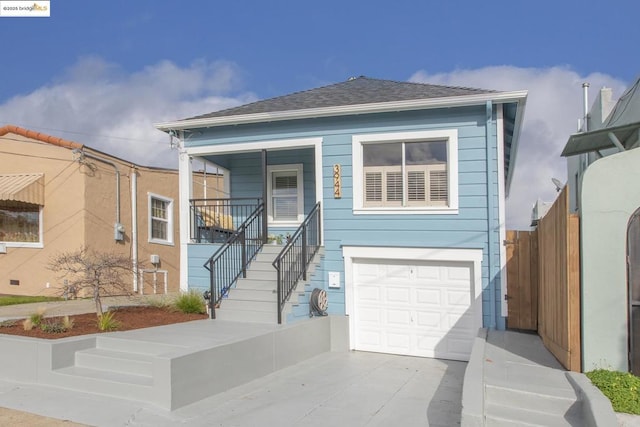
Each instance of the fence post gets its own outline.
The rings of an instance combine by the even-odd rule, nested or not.
[[[281,267],[281,263],[279,259],[276,267],[277,271],[277,295],[278,305],[277,309],[278,313],[278,324],[282,324],[282,292],[281,288],[282,286]]]
[[[302,229],[302,256],[303,280],[307,280],[307,225],[305,224]]]

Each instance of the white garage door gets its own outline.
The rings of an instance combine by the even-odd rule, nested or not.
[[[416,356],[463,360],[468,360],[477,330],[474,321],[474,308],[472,286],[472,274],[473,264],[469,262],[445,262],[429,261],[415,262],[399,260],[378,260],[355,259],[353,265],[354,319],[355,350],[359,350]]]

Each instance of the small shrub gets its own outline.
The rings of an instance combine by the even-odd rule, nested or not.
[[[177,297],[174,304],[177,310],[183,313],[191,313],[202,314],[206,313],[206,304],[201,294],[195,291],[189,291],[191,292],[183,293]]]
[[[30,331],[33,329],[34,325],[31,319],[29,318],[28,318],[23,321],[23,329],[26,331]]]
[[[53,321],[46,321],[40,324],[40,328],[43,332],[50,333],[62,333],[67,331],[68,330],[64,325],[62,321],[55,321],[51,320]]]
[[[15,320],[10,320],[7,320],[0,322],[0,328],[8,327],[12,327],[16,325],[17,321]]]
[[[68,315],[63,317],[62,322],[63,327],[67,330],[69,330],[73,328],[74,323],[73,319],[70,319]]]
[[[611,401],[614,411],[635,414],[640,414],[640,378],[628,373],[599,369],[585,373],[586,375],[597,388]]]
[[[99,316],[97,321],[99,330],[104,331],[110,331],[118,329],[121,325],[119,321],[114,318],[114,313],[110,311],[106,312]]]
[[[40,307],[36,312],[31,314],[29,317],[29,319],[33,325],[34,326],[39,326],[42,322],[44,318],[44,314],[46,310],[46,308],[42,307]]]

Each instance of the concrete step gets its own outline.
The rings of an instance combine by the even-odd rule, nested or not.
[[[114,351],[119,351],[153,356],[171,353],[181,350],[184,347],[149,341],[120,338],[114,335],[100,335],[96,337],[96,348]]]
[[[277,301],[262,301],[240,300],[235,300],[230,298],[223,301],[223,304],[221,306],[221,311],[234,310],[246,311],[267,312],[271,313],[275,312],[277,305]]]
[[[146,401],[153,401],[153,378],[149,376],[128,374],[76,366],[72,366],[52,371],[48,376],[47,384],[51,385],[76,390],[100,394],[122,398]]]
[[[274,280],[254,279],[242,278],[237,281],[236,286],[231,290],[242,289],[265,290],[275,290],[277,287],[277,282]]]
[[[216,319],[218,320],[242,322],[257,323],[264,323],[273,324],[277,323],[277,313],[275,308],[271,311],[273,312],[245,310],[237,309],[233,310],[222,308],[216,310]]]
[[[541,394],[533,392],[518,390],[511,388],[498,387],[487,384],[485,387],[485,403],[488,405],[497,405],[501,407],[511,407],[526,411],[542,411],[549,416],[556,416],[560,418],[564,418],[566,414],[570,413],[577,404],[578,399],[575,393],[569,397],[565,397],[551,396],[547,394]]]
[[[522,408],[496,404],[485,404],[485,426],[492,427],[514,427],[518,426],[527,427],[555,427],[576,426],[583,425],[583,421],[580,415],[580,407],[581,403],[575,402],[565,414],[560,415],[546,412],[546,408],[541,407],[539,411],[526,410]]]
[[[77,367],[128,374],[151,377],[153,374],[153,360],[152,356],[136,353],[109,350],[96,348],[82,350],[75,352],[75,366]]]
[[[250,266],[247,272],[247,279],[270,280],[275,282],[277,279],[277,272],[272,265],[271,270],[269,270],[259,269],[261,270],[253,269]]]
[[[255,289],[235,288],[230,291],[229,297],[223,301],[231,300],[259,301],[266,301],[275,302],[277,299],[277,292],[274,285],[274,289]]]

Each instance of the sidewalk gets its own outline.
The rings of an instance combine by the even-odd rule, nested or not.
[[[96,312],[95,302],[90,298],[79,298],[74,300],[9,305],[7,306],[0,306],[0,321],[18,318],[25,318],[41,309],[45,309],[45,316],[51,316],[72,315]],[[103,297],[102,302],[104,310],[111,306],[134,305],[148,304],[150,301],[153,302],[171,301],[177,294],[157,294],[155,295],[141,295],[125,296]]]

